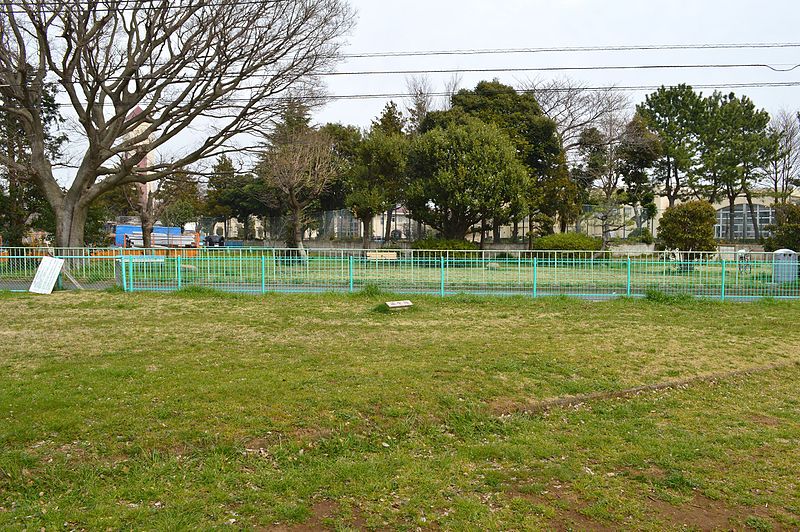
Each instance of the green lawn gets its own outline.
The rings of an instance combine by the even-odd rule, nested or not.
[[[790,529],[800,528],[800,351],[797,328],[800,304],[766,301],[744,304],[684,300],[595,302],[560,299],[416,297],[414,310],[390,314],[376,311],[381,295],[309,295],[229,296],[195,292],[172,294],[64,292],[47,297],[0,294],[0,529],[164,529],[228,527],[291,530],[318,528],[463,529],[723,528]],[[673,388],[616,398],[600,398],[528,414],[523,411],[555,398],[685,380],[699,376],[716,376]]]

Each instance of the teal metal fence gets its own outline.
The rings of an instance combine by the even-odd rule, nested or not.
[[[0,290],[27,290],[43,255],[48,254],[65,259],[65,273],[60,281],[63,288],[100,289],[116,286],[128,291],[173,291],[188,287],[201,287],[241,293],[297,292],[355,292],[370,286],[401,294],[431,294],[444,296],[461,293],[493,295],[527,295],[533,297],[562,295],[598,299],[623,296],[640,297],[652,291],[726,300],[743,300],[768,297],[800,300],[797,263],[777,263],[771,254],[655,253],[644,256],[621,256],[608,252],[379,250],[317,250],[238,248],[165,249],[95,249],[0,248]]]

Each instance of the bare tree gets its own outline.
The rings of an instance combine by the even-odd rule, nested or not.
[[[434,103],[433,86],[429,77],[422,75],[407,78],[406,83],[407,91],[409,95],[407,104],[406,111],[409,116],[408,127],[411,133],[418,133],[425,118],[430,111],[434,110]]]
[[[630,104],[626,95],[614,88],[604,88],[600,90],[591,89],[584,84],[568,78],[545,80],[529,80],[521,83],[521,89],[533,93],[544,114],[555,122],[564,148],[568,154],[575,151],[579,146],[581,133],[587,128],[598,127],[601,120],[608,115],[617,115],[627,110]]]
[[[152,232],[157,221],[166,222],[163,218],[167,216],[170,210],[186,200],[188,195],[193,195],[196,202],[199,193],[198,184],[194,177],[189,172],[185,171],[163,178],[156,182],[136,183],[123,187],[123,193],[131,209],[139,215],[142,230],[143,248],[150,248],[152,243]]]
[[[270,191],[276,192],[282,205],[288,208],[291,218],[291,228],[287,240],[287,247],[303,248],[302,242],[303,230],[305,226],[305,213],[310,204],[319,198],[336,177],[339,170],[338,160],[334,153],[331,139],[322,133],[314,130],[292,132],[286,141],[270,148],[265,154],[262,162],[259,166],[258,172]]]
[[[771,118],[770,132],[778,137],[778,147],[777,151],[762,170],[763,182],[769,186],[776,204],[786,203],[796,187],[800,185],[800,116],[785,110],[781,110]]]
[[[337,59],[341,38],[351,27],[352,13],[345,0],[299,0],[248,2],[197,0],[98,0],[2,0],[0,23],[0,93],[3,97],[2,110],[18,118],[30,144],[32,179],[42,190],[57,216],[56,243],[60,246],[81,246],[89,205],[102,194],[122,184],[157,180],[187,165],[231,150],[242,135],[263,135],[290,92],[303,95],[319,88],[314,76],[330,68]],[[75,116],[79,136],[71,144],[84,146],[70,186],[64,191],[52,172],[54,164],[45,147],[45,124],[40,110],[45,85],[54,80],[69,100],[63,105]],[[143,167],[139,166],[147,151],[136,148],[149,138],[149,149],[162,152],[162,158]],[[128,116],[139,105],[144,112],[132,117]]]
[[[602,229],[602,250],[606,248],[612,232],[625,226],[619,211],[624,208],[620,196],[623,183],[624,164],[622,147],[624,142],[628,142],[625,137],[628,116],[620,111],[606,113],[598,119],[594,125],[582,131],[577,144],[582,165],[578,169],[596,191],[592,216],[600,222]]]
[[[461,74],[455,73],[445,82],[445,95],[441,107],[442,109],[446,110],[451,109],[453,97],[460,89],[462,82],[462,78]]]

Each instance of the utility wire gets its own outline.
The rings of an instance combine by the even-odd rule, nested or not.
[[[309,95],[300,97],[292,96],[277,96],[265,98],[266,101],[291,102],[301,99],[320,102],[358,100],[373,100],[378,99],[383,100],[411,98],[419,95],[412,93],[397,92],[393,93],[372,93],[329,95]],[[630,92],[655,91],[666,85],[630,85],[626,86],[612,85],[594,86],[562,88],[514,89],[519,93],[553,93],[580,90],[592,92],[598,92],[616,90]],[[695,84],[689,85],[694,89],[702,90],[709,89],[777,88],[792,87],[800,87],[800,81],[788,81],[784,82],[753,82],[709,84]],[[431,92],[424,95],[430,97],[447,97],[453,94],[449,92]],[[251,100],[244,98],[231,98],[227,101],[236,102],[248,102]],[[55,102],[57,106],[71,107],[71,103],[63,102]],[[109,101],[105,106],[114,106]]]
[[[710,63],[706,64],[660,64],[640,65],[556,66],[534,67],[465,68],[429,69],[394,70],[356,71],[334,71],[309,74],[308,78],[323,77],[405,75],[403,76],[435,74],[488,73],[536,72],[628,70],[669,70],[758,68],[767,69],[779,73],[788,73],[800,68],[800,64],[785,64],[786,68],[779,68],[784,65],[771,65],[763,63]],[[198,81],[216,81],[219,76],[211,76],[205,77],[201,75],[193,76],[189,75],[184,77],[177,77],[170,81],[176,84]],[[161,79],[145,73],[140,75],[127,78],[113,75],[103,78],[103,82]],[[248,79],[272,77],[271,73],[260,73],[251,75]],[[4,84],[5,87],[15,86],[19,84]],[[240,89],[246,90],[247,86]],[[222,76],[223,81],[227,78]],[[146,65],[150,67],[155,65]]]
[[[777,49],[800,48],[800,42],[746,42],[742,43],[685,43],[615,45],[583,46],[467,49],[399,51],[357,52],[340,54],[336,56],[345,59],[409,57],[490,55],[552,53],[603,52],[648,51],[683,50]],[[261,5],[265,0],[222,0],[205,2],[205,7]],[[146,11],[184,9],[187,5],[177,6],[152,5],[135,7],[117,7],[112,11]],[[51,9],[62,7],[62,3],[51,1],[33,2],[33,5]],[[12,3],[10,8],[0,10],[12,14],[27,15],[21,5]],[[93,12],[108,12],[113,10],[105,7],[95,7]]]
[[[710,63],[708,64],[677,64],[621,65],[579,66],[520,67],[492,68],[427,69],[405,70],[359,71],[325,72],[316,75],[321,76],[354,76],[377,75],[403,75],[428,74],[479,73],[506,72],[586,71],[597,70],[642,70],[665,69],[718,69],[741,68],[765,68],[777,72],[790,72],[800,68],[800,64],[786,64],[787,68],[783,68],[763,63]]]

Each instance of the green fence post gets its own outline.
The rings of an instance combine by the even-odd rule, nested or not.
[[[349,291],[351,294],[354,290],[354,269],[353,265],[354,259],[352,255],[352,253],[349,257]]]
[[[443,297],[445,296],[445,258],[443,254],[440,258],[440,296]]]
[[[266,257],[262,252],[261,257],[261,293],[265,295],[266,289]]]
[[[536,298],[538,294],[537,295],[538,275],[538,257],[534,257],[533,264],[533,297]]]
[[[721,300],[725,302],[726,294],[726,262],[723,258],[722,262],[721,285]]]
[[[124,258],[124,256],[121,252],[119,260],[121,269],[121,274],[123,289],[124,292],[128,292],[127,291],[126,266]]]
[[[177,289],[180,290],[182,289],[182,256],[178,254],[176,263],[177,279]]]
[[[627,282],[626,293],[627,297],[631,297],[631,260],[629,255],[627,258]]]
[[[129,292],[133,292],[134,288],[134,284],[133,277],[134,277],[133,264],[132,256],[128,256],[128,270],[129,276],[128,274],[129,286]]]

